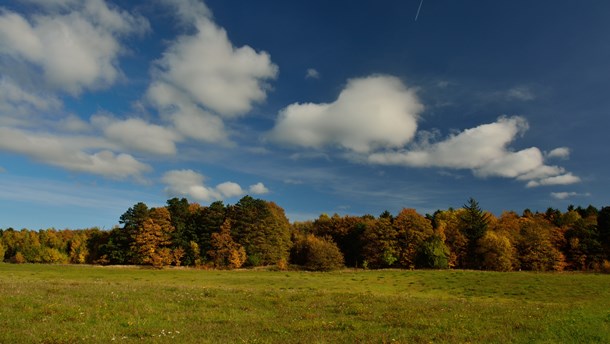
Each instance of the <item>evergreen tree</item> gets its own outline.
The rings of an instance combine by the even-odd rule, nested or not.
[[[464,211],[461,215],[461,230],[467,239],[468,241],[466,259],[466,268],[477,269],[481,268],[482,257],[480,255],[477,251],[478,240],[481,239],[487,231],[489,222],[489,215],[483,212],[478,203],[474,198],[470,198],[467,203],[463,207]]]

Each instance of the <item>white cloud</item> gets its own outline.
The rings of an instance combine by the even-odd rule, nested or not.
[[[173,131],[160,126],[148,123],[140,119],[135,118],[124,120],[116,120],[106,117],[95,116],[92,121],[102,126],[105,136],[113,142],[117,143],[125,149],[156,154],[168,155],[172,155],[176,153],[176,149],[175,142],[180,139]]]
[[[162,178],[162,182],[167,185],[166,190],[169,196],[185,196],[196,200],[208,202],[228,198],[244,196],[245,192],[239,184],[232,182],[224,182],[219,184],[214,187],[205,186],[205,177],[201,174],[189,169],[185,170],[176,170],[168,171]],[[263,194],[269,191],[262,183],[258,183],[249,187],[249,191],[254,194]]]
[[[167,184],[166,191],[170,196],[187,196],[197,200],[209,201],[221,199],[220,194],[214,190],[204,186],[204,176],[192,170],[174,170],[168,172],[162,177],[162,181]]]
[[[236,183],[232,182],[225,182],[216,186],[216,190],[223,196],[227,198],[236,197],[240,196],[244,194],[244,192],[240,185]]]
[[[573,196],[577,196],[579,194],[575,192],[552,192],[551,195],[554,198],[563,200],[569,198]]]
[[[526,187],[533,187],[553,185],[566,185],[578,183],[582,180],[577,176],[575,176],[571,173],[567,173],[561,175],[549,177],[538,180],[533,180],[527,183]]]
[[[318,79],[320,78],[320,74],[316,69],[310,68],[308,69],[307,69],[305,77],[307,79]]]
[[[295,103],[281,110],[275,125],[267,137],[276,142],[305,147],[318,148],[329,145],[336,145],[360,153],[366,153],[377,148],[401,147],[412,139],[416,131],[418,115],[424,109],[413,89],[407,89],[399,79],[389,76],[373,76],[351,80],[333,103],[316,104],[312,103],[301,104]]]
[[[219,27],[212,21],[208,10],[200,3],[191,1],[183,2],[171,1],[183,21],[190,24],[195,30],[194,34],[180,36],[171,44],[161,59],[157,61],[154,76],[159,80],[176,89],[177,92],[187,95],[190,102],[223,116],[232,117],[246,113],[251,109],[253,103],[265,100],[268,87],[265,81],[277,77],[278,67],[272,63],[269,55],[265,52],[257,52],[249,46],[234,47],[223,28]]]
[[[500,117],[496,122],[465,130],[442,141],[431,143],[425,140],[409,150],[379,152],[368,155],[369,163],[388,165],[398,165],[418,167],[436,167],[460,169],[471,169],[478,177],[485,177],[498,176],[528,181],[527,186],[566,184],[580,182],[579,178],[569,173],[560,175],[566,171],[561,167],[546,165],[542,152],[536,147],[527,148],[516,152],[509,149],[508,145],[528,129],[527,121],[521,117]]]
[[[269,193],[269,189],[261,182],[258,183],[253,185],[252,184],[249,188],[249,192],[253,194],[265,194]]]
[[[0,127],[0,149],[27,155],[35,160],[64,168],[68,170],[96,174],[111,178],[120,179],[132,177],[138,180],[142,180],[142,174],[150,170],[150,166],[137,161],[133,156],[126,154],[116,154],[111,151],[112,144],[100,139],[87,137],[64,137],[53,135],[29,132],[12,128]],[[92,154],[90,150],[96,150]]]
[[[63,131],[74,132],[83,132],[87,131],[91,129],[91,125],[87,122],[83,121],[81,118],[74,115],[69,115],[56,121],[57,125],[55,127]]]
[[[209,9],[200,1],[185,1],[169,0],[182,24],[194,30],[193,34],[180,36],[173,41],[163,55],[155,64],[153,70],[153,80],[147,92],[147,98],[159,111],[163,116],[171,121],[178,132],[186,137],[206,142],[219,143],[229,143],[229,137],[222,117],[232,118],[250,111],[254,103],[265,101],[268,88],[266,81],[277,77],[278,67],[271,62],[269,55],[264,52],[256,52],[250,46],[234,47],[223,28],[217,26],[213,21]]]
[[[465,130],[442,141],[434,143],[423,142],[417,147],[411,150],[395,151],[371,154],[368,161],[376,164],[399,165],[422,167],[439,167],[481,169],[491,162],[496,162],[496,166],[490,168],[494,170],[501,166],[504,159],[510,158],[519,160],[519,155],[531,160],[532,152],[535,156],[535,151],[524,154],[508,157],[509,153],[505,147],[518,135],[524,132],[528,126],[526,121],[521,117],[501,118],[496,122]],[[483,175],[488,174],[486,170],[480,170]]]
[[[555,149],[554,149],[547,153],[546,156],[548,158],[556,158],[565,159],[569,158],[570,154],[570,149],[566,147],[560,147]]]
[[[29,20],[19,14],[5,10],[0,13],[0,54],[11,56],[18,61],[26,61],[34,66],[31,70],[31,75],[37,75],[40,67],[45,81],[48,85],[76,95],[87,89],[102,88],[114,83],[121,73],[117,66],[117,58],[123,50],[118,38],[122,35],[145,32],[150,27],[146,19],[108,6],[103,0],[94,0],[85,2],[53,2],[57,6],[62,5],[62,11],[51,11],[45,15],[37,14]],[[3,65],[2,70],[10,70],[11,66]],[[54,6],[46,6],[48,10]]]

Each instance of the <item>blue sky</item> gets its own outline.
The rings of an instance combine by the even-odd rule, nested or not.
[[[610,126],[610,46],[608,42],[610,3],[603,1],[424,1],[416,21],[419,1],[289,1],[183,0],[114,2],[99,0],[29,0],[0,3],[0,228],[111,228],[126,209],[139,201],[158,207],[171,197],[183,197],[205,205],[219,199],[232,204],[247,194],[279,203],[292,221],[315,218],[322,213],[364,215],[415,207],[421,213],[462,206],[471,196],[489,211],[565,209],[569,204],[607,206],[609,193],[607,131]]]

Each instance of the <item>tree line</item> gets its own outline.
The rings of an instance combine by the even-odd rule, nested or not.
[[[520,270],[551,271],[573,270],[610,272],[610,207],[569,207],[565,212],[551,208],[544,212],[523,211],[522,215],[509,210],[498,217],[481,209],[477,201],[471,198],[459,209],[438,210],[433,214],[421,215],[413,209],[403,209],[396,216],[386,211],[378,216],[342,216],[321,214],[317,220],[290,223],[281,207],[272,202],[246,196],[233,205],[226,205],[220,201],[203,206],[185,199],[171,198],[164,207],[150,208],[144,203],[136,203],[120,217],[120,225],[107,232],[96,228],[80,230],[0,230],[0,260],[14,263],[60,263],[112,265],[189,266],[205,268],[230,269],[243,267],[274,266],[280,269],[298,267],[310,270],[326,271],[344,267],[417,269],[422,268],[444,269],[449,268],[506,271]]]

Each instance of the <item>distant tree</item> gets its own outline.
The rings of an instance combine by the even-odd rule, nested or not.
[[[241,267],[246,262],[246,251],[242,246],[234,241],[231,235],[231,220],[227,220],[220,226],[220,231],[212,234],[210,244],[211,248],[207,253],[215,268],[225,268],[232,269]]]
[[[565,258],[553,243],[554,226],[543,218],[533,218],[524,220],[521,226],[519,239],[516,245],[520,267],[525,270],[544,271],[563,270],[565,263]]]
[[[200,248],[203,257],[207,251],[211,249],[211,245],[210,245],[212,233],[218,232],[220,228],[227,218],[227,208],[222,201],[217,201],[212,203],[207,207],[202,207],[193,212],[193,226],[194,224],[197,239],[196,240]]]
[[[73,236],[68,242],[68,252],[70,263],[79,264],[83,264],[87,262],[89,254],[88,247],[87,248],[88,240],[87,233],[83,231],[74,232]]]
[[[314,223],[315,235],[319,237],[323,237],[330,236],[344,255],[345,263],[348,266],[356,267],[361,265],[363,261],[362,252],[363,245],[362,236],[368,222],[373,219],[367,217],[345,216],[342,217],[336,214],[331,217],[323,213]]]
[[[125,212],[120,218],[119,222],[124,227],[116,227],[112,229],[107,243],[101,248],[102,254],[101,260],[110,264],[138,264],[138,258],[135,254],[135,250],[132,249],[135,238],[139,230],[143,225],[145,221],[149,219],[149,208],[145,203],[139,202]]]
[[[600,242],[605,253],[606,259],[610,259],[610,206],[608,207],[602,207],[598,215],[597,224],[599,234]]]
[[[311,234],[307,234],[299,238],[294,245],[292,252],[292,260],[295,264],[303,266],[305,269],[313,271],[329,271],[339,269],[344,266],[344,260],[343,255],[335,243],[329,238],[320,238]]]
[[[154,208],[149,211],[149,217],[136,230],[133,241],[130,248],[138,264],[160,267],[174,263],[179,264],[179,258],[177,261],[172,248],[172,235],[174,228],[171,222],[170,213],[166,207]]]
[[[450,252],[449,256],[448,265],[451,269],[452,267],[461,268],[465,267],[468,240],[461,230],[461,223],[460,218],[464,210],[460,209],[456,210],[450,209],[443,211],[437,211],[433,216],[434,230],[436,235],[443,239]]]
[[[567,228],[564,235],[567,246],[565,250],[569,267],[575,270],[587,270],[602,263],[604,258],[602,245],[599,239],[599,235],[597,223],[592,224],[591,220],[579,219]]]
[[[509,239],[503,232],[487,231],[479,241],[478,246],[478,253],[482,259],[481,264],[482,268],[486,270],[501,271],[511,271],[516,263],[516,251]]]
[[[398,263],[401,267],[408,268],[414,268],[417,255],[422,245],[428,238],[434,234],[430,220],[419,214],[413,209],[404,209],[394,218],[393,226],[397,234],[398,258]]]
[[[449,261],[450,253],[449,249],[445,244],[441,237],[437,235],[432,235],[423,242],[418,251],[416,258],[416,268],[447,269],[449,266]]]
[[[478,202],[471,197],[463,207],[464,211],[461,215],[461,231],[468,240],[465,267],[475,269],[480,269],[482,260],[478,253],[477,247],[479,239],[481,239],[486,232],[490,221],[490,216],[481,209]]]
[[[394,266],[398,259],[399,253],[397,237],[398,233],[392,225],[390,217],[380,217],[378,220],[369,222],[362,234],[363,247],[362,248],[362,256],[367,265],[372,268],[385,268]]]
[[[179,199],[177,198],[173,198],[167,201],[167,208],[170,214],[171,222],[174,229],[172,233],[172,248],[175,249],[181,248],[187,254],[183,257],[185,265],[193,265],[194,261],[195,252],[191,252],[190,247],[190,241],[197,241],[197,236],[196,229],[192,221],[191,206],[186,198]]]
[[[245,196],[239,202],[229,209],[228,213],[228,217],[231,221],[233,239],[245,248],[248,259],[248,264],[252,266],[267,265],[282,263],[283,264],[288,261],[290,248],[292,245],[290,235],[290,224],[284,213],[283,209],[271,202],[267,202],[259,199],[255,199],[249,196]]]

